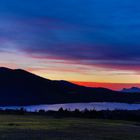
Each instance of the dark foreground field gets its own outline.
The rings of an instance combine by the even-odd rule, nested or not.
[[[140,140],[140,123],[136,122],[118,121],[89,119],[69,118],[61,119],[49,118],[45,116],[29,115],[0,115],[0,140]]]

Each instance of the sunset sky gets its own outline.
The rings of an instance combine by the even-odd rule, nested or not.
[[[0,3],[0,66],[4,67],[15,68],[13,69],[19,68],[24,69],[39,75],[50,79],[76,81],[79,83],[90,86],[99,86],[108,87],[114,89],[119,89],[125,87],[138,86],[140,87],[140,16],[140,1],[136,0],[1,0]]]

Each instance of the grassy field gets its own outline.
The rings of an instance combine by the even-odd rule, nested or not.
[[[140,140],[140,123],[135,122],[119,121],[102,120],[90,119],[69,118],[61,119],[49,118],[45,116],[35,116],[27,115],[23,116],[17,115],[0,115],[0,140]]]

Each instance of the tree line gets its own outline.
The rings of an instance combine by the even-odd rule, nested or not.
[[[53,117],[58,118],[74,117],[78,118],[82,118],[97,119],[104,119],[121,120],[138,121],[140,121],[140,110],[112,110],[114,111],[108,110],[104,110],[100,111],[92,110],[84,109],[86,110],[81,111],[77,109],[76,109],[73,111],[72,111],[65,109],[61,108],[57,111],[50,111],[40,110],[33,112],[29,112],[23,108],[21,108],[16,110],[10,109],[4,109],[6,110],[0,109],[0,114],[8,114],[25,115],[31,114],[34,115],[44,115]]]

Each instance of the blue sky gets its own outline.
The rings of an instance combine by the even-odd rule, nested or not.
[[[122,71],[128,73],[126,71],[139,73],[140,67],[140,6],[140,2],[136,0],[69,0],[71,1],[63,0],[1,0],[0,9],[0,53],[4,55],[1,60],[2,64],[10,63],[11,56],[14,53],[15,58],[21,59],[21,62],[15,60],[14,63],[15,67],[19,66],[25,68],[36,68],[37,70],[39,64],[37,62],[49,60],[54,61],[54,60],[59,61],[61,66],[57,66],[56,71],[61,67],[61,69],[70,70],[70,66],[63,65],[69,63],[74,65],[71,66],[77,70],[77,64],[87,71],[82,73],[88,73],[88,67],[95,67],[109,70]],[[30,61],[30,66],[21,64],[24,58],[19,58],[17,54],[22,54],[23,57],[28,57],[28,61]],[[39,66],[40,68],[45,69],[44,64]],[[54,67],[54,62],[49,67]],[[5,52],[6,55],[9,59],[4,57]],[[34,59],[34,63],[30,60]],[[89,73],[92,69],[90,68]]]

